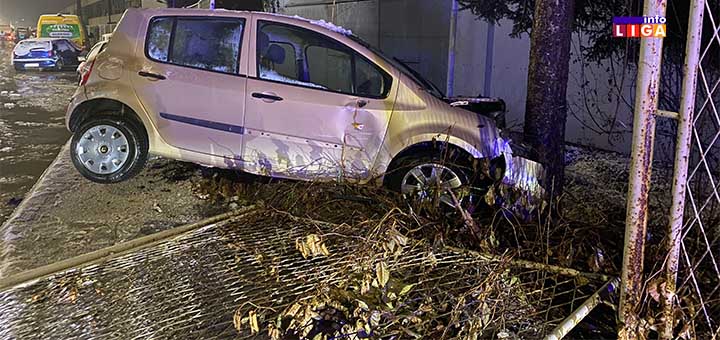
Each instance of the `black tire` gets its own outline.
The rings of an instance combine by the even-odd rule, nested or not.
[[[62,71],[64,69],[64,65],[62,59],[58,59],[55,65],[55,70],[58,71]]]
[[[444,153],[442,149],[441,150],[425,151],[410,155],[401,156],[393,161],[390,168],[386,174],[384,180],[385,185],[390,189],[402,194],[402,187],[403,181],[407,174],[415,167],[425,164],[434,164],[443,166],[448,168],[455,173],[462,183],[461,189],[456,193],[456,197],[460,200],[461,206],[473,211],[480,205],[484,205],[481,198],[487,190],[477,190],[478,186],[489,187],[493,181],[490,181],[478,171],[474,171],[472,158],[468,155],[464,155],[456,150],[448,150]],[[405,196],[410,205],[416,210],[428,210],[428,207],[420,207],[418,202],[413,201],[415,198]],[[444,214],[456,210],[448,206],[444,207],[438,206],[437,199],[434,199],[432,209],[440,207],[440,212]],[[463,191],[467,196],[460,195]]]
[[[143,168],[147,160],[148,154],[148,138],[141,124],[122,116],[104,115],[98,115],[83,122],[73,135],[70,148],[71,158],[76,169],[86,178],[94,182],[106,184],[119,182],[127,180],[137,175]],[[100,125],[105,125],[113,127],[121,132],[127,138],[127,158],[120,168],[110,173],[97,173],[89,169],[82,162],[78,153],[78,143],[85,135],[89,130]]]
[[[24,68],[18,65],[14,65],[14,68],[16,72],[20,72],[24,71]]]

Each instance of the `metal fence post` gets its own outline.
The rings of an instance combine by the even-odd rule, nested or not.
[[[640,331],[639,307],[641,306],[643,261],[648,212],[648,197],[651,175],[656,122],[655,117],[658,106],[658,95],[662,56],[662,38],[643,38],[641,42],[634,111],[631,166],[630,166],[624,251],[622,272],[619,317],[621,323],[618,338],[623,339],[637,339]],[[643,16],[665,16],[667,1],[645,1]]]
[[[665,263],[665,289],[663,303],[664,327],[660,330],[662,339],[673,339],[675,296],[680,247],[682,242],[682,231],[687,185],[688,169],[691,147],[691,140],[695,105],[698,70],[705,0],[693,0],[690,7],[685,62],[679,116],[675,157],[674,176],[672,187],[672,202],[668,227],[667,244],[668,254]]]

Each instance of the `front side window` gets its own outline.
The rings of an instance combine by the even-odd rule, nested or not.
[[[389,77],[382,72],[376,67],[364,59],[357,59],[355,67],[355,83],[357,87],[356,90],[357,94],[362,96],[377,97],[382,96],[389,91],[390,83]]]
[[[342,93],[378,98],[386,97],[393,79],[383,71],[346,46],[330,38],[309,30],[288,25],[260,21],[256,45],[258,78],[262,79]]]
[[[148,31],[146,52],[149,58],[160,62],[226,73],[238,73],[240,50],[244,25],[244,19],[224,18],[170,18],[166,17],[154,19],[151,23]]]
[[[329,89],[339,92],[348,93],[352,93],[352,55],[348,52],[330,47],[324,46],[311,45],[306,48],[306,56],[308,67],[309,81],[315,84],[320,84]]]

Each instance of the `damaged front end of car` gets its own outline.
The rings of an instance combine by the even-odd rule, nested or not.
[[[542,210],[546,204],[546,188],[543,184],[545,177],[545,171],[543,165],[534,157],[530,147],[519,141],[520,137],[511,135],[506,128],[506,121],[505,117],[506,105],[503,99],[480,96],[476,97],[453,97],[443,99],[452,106],[461,108],[491,119],[502,132],[500,137],[493,142],[492,149],[493,158],[489,160],[490,176],[496,179],[496,184],[486,194],[485,201],[489,204],[512,212],[526,219],[533,211]]]

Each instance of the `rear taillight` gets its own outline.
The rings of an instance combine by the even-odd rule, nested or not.
[[[82,86],[83,86],[87,83],[90,76],[92,72],[94,66],[95,60],[93,59],[86,68],[86,70],[83,70],[82,77],[79,85]]]
[[[54,53],[54,52],[53,50],[49,50],[48,52],[48,56],[51,57],[53,57]]]

